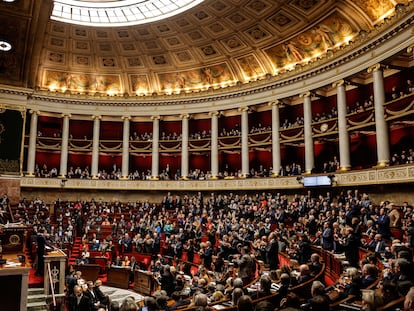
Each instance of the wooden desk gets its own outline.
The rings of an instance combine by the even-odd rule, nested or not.
[[[74,268],[77,271],[81,271],[82,273],[82,278],[87,281],[94,281],[98,279],[100,270],[100,266],[96,264],[85,264],[83,265],[75,265]]]
[[[125,289],[128,289],[129,285],[129,279],[131,272],[130,268],[112,267],[110,267],[107,274],[107,281],[105,285],[112,286]]]
[[[134,270],[134,289],[138,292],[146,295],[150,295],[154,287],[154,278],[152,273],[147,271],[140,270],[136,270],[135,272]]]
[[[3,254],[3,258],[10,262],[18,264],[10,266],[6,264],[4,265],[0,265],[0,292],[1,310],[12,310],[21,311],[26,310],[27,302],[28,280],[28,276],[30,268],[30,264],[26,261],[24,264],[19,264],[18,257],[20,255],[24,255],[21,253],[16,253],[12,254]]]

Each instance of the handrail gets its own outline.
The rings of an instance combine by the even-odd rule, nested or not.
[[[47,263],[47,268],[49,280],[49,282],[52,294],[52,298],[53,306],[56,307],[56,299],[54,291],[54,285],[51,272],[50,263]]]

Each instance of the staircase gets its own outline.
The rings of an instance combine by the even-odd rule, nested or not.
[[[80,255],[81,249],[80,250],[82,241],[80,237],[76,237],[72,246],[72,250],[71,251],[70,256],[68,259],[68,265],[75,265],[76,263],[76,259],[78,259]]]
[[[29,288],[28,290],[27,303],[27,311],[47,311],[49,310],[48,306],[46,302],[46,297],[44,294],[44,288]]]

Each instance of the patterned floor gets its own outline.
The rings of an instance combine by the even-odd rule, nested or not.
[[[131,290],[120,289],[118,288],[101,285],[103,286],[100,287],[104,294],[108,294],[112,302],[113,301],[118,301],[120,304],[126,297],[130,296],[134,298],[136,302],[140,302],[145,297]]]

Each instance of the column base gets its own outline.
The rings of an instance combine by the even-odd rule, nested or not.
[[[339,170],[337,171],[341,172],[350,171],[351,170],[351,166],[341,166]]]
[[[58,178],[61,179],[65,179],[66,177],[66,175],[59,175]]]
[[[33,177],[31,178],[35,177],[34,173],[28,173],[24,176],[27,177]]]
[[[120,180],[129,180],[129,176],[122,176],[121,175]]]
[[[377,165],[373,167],[376,168],[383,168],[388,166],[389,162],[390,161],[378,161]]]
[[[214,175],[216,176],[212,176],[208,179],[211,180],[218,180],[219,179],[218,176]]]
[[[152,176],[151,175],[150,180],[159,180],[159,177],[157,176]]]
[[[189,180],[188,176],[182,176],[181,175],[180,180]]]
[[[98,176],[92,176],[91,179],[94,180],[98,180],[99,179]]]
[[[242,174],[238,177],[241,179],[246,179],[248,175],[246,174]]]
[[[312,170],[306,170],[301,174],[305,175],[309,175],[312,174]]]
[[[271,176],[270,177],[274,178],[279,177],[279,173],[275,172],[272,172]]]

